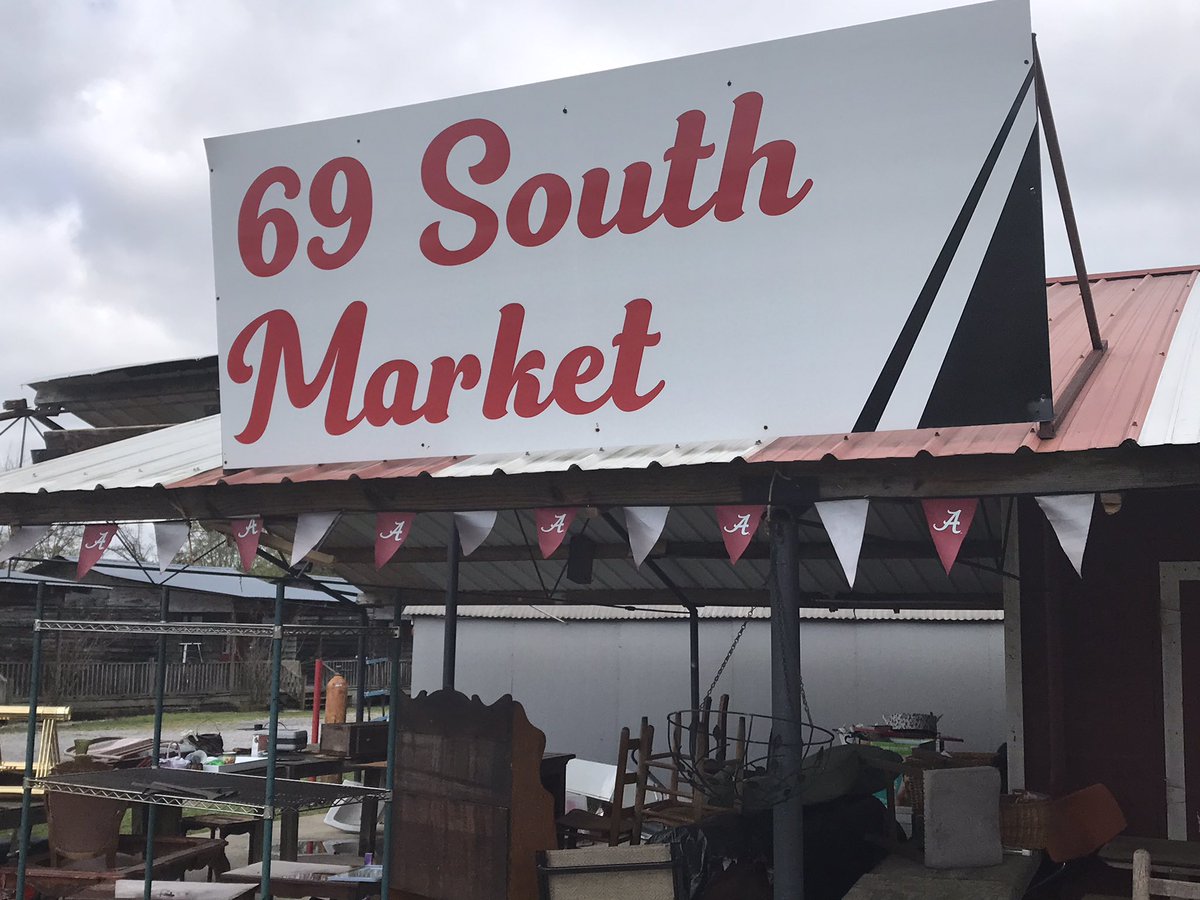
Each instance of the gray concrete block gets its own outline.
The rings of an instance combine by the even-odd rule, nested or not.
[[[999,813],[1000,772],[992,767],[973,767],[969,768],[927,770],[924,775],[925,831],[925,865],[934,868],[949,868],[999,865],[1003,858],[1000,836]]]

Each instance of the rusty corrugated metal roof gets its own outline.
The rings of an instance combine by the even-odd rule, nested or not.
[[[1200,303],[1188,305],[1200,266],[1095,275],[1091,279],[1100,328],[1110,347],[1053,439],[1039,439],[1034,423],[1025,423],[781,438],[765,443],[754,438],[693,444],[563,450],[549,453],[472,456],[258,468],[227,472],[220,468],[219,430],[217,417],[176,426],[0,475],[0,493],[162,486],[170,488],[405,478],[422,475],[442,478],[560,471],[695,465],[735,461],[762,462],[910,458],[925,454],[936,457],[1109,449],[1130,441],[1146,444],[1200,443],[1200,353]],[[1070,379],[1090,345],[1076,281],[1062,278],[1047,281],[1053,380],[1056,397]],[[1155,426],[1143,435],[1147,413],[1160,393]]]
[[[752,462],[816,461],[828,457],[840,460],[906,458],[925,453],[935,457],[1016,453],[1021,450],[1041,453],[1118,447],[1128,440],[1138,441],[1181,316],[1200,271],[1200,267],[1092,276],[1090,281],[1102,337],[1110,346],[1053,439],[1039,439],[1034,423],[958,427],[904,431],[779,438],[746,458]],[[1053,385],[1056,398],[1075,372],[1091,347],[1077,281],[1070,279],[1053,279],[1048,282],[1048,308]]]

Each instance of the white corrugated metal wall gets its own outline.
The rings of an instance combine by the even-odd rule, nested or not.
[[[657,728],[656,747],[666,748],[666,714],[689,705],[689,662],[687,621],[548,620],[459,618],[456,688],[490,702],[508,692],[523,704],[531,721],[546,733],[548,749],[607,762],[615,756],[618,731],[648,715]],[[1002,621],[840,621],[806,620],[802,621],[802,670],[815,723],[828,727],[875,722],[888,712],[932,711],[943,715],[942,732],[964,738],[963,749],[994,750],[1004,739],[1005,705],[1003,629]],[[769,620],[752,620],[714,694],[731,693],[731,709],[748,712],[770,711]],[[441,685],[443,621],[440,617],[415,616],[412,691],[435,690]],[[739,627],[740,621],[706,619],[701,622],[701,692],[705,691]]]

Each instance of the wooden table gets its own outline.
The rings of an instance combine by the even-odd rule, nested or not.
[[[551,794],[554,800],[554,814],[556,820],[565,813],[566,775],[567,762],[575,758],[575,754],[544,752],[540,769],[540,779],[543,785]]]
[[[303,752],[305,753],[277,753],[275,771],[276,777],[296,780],[313,777],[340,774],[353,767],[350,761],[343,757],[324,754]],[[280,859],[294,862],[298,856],[299,834],[299,811],[281,808],[279,833]],[[266,777],[269,758],[264,756],[254,760],[223,766],[222,773]]]
[[[1133,853],[1138,849],[1146,849],[1150,854],[1152,872],[1163,874],[1200,877],[1200,844],[1184,841],[1121,835],[1111,841],[1098,851],[1097,856],[1111,867],[1131,870]]]
[[[305,863],[286,861],[272,861],[269,892],[274,896],[285,897],[322,897],[331,900],[360,900],[380,893],[380,883],[376,881],[343,881],[331,880],[330,876],[343,875],[351,870],[353,866],[316,863]],[[256,885],[261,882],[262,862],[225,872],[220,881]]]
[[[182,832],[206,828],[210,831],[210,838],[219,838],[223,840],[230,836],[244,834],[249,835],[247,861],[252,864],[263,859],[264,821],[261,817],[219,813],[202,813],[184,817],[181,822]]]
[[[0,807],[0,831],[18,829],[20,826],[22,802],[1,802]],[[41,797],[32,797],[30,808],[31,818],[31,824],[44,824],[46,820],[45,807]]]
[[[68,869],[50,866],[43,860],[30,860],[26,872],[27,884],[40,892],[53,896],[68,896],[91,886],[124,879],[137,879],[140,884],[145,872],[145,860],[138,859],[122,867],[106,870]],[[202,838],[175,838],[157,837],[153,871],[154,880],[183,878],[185,871],[208,868],[222,871],[229,865],[225,858],[225,841]],[[119,852],[131,859],[145,849],[144,839],[129,835],[121,835]],[[16,864],[0,868],[0,891],[13,891],[16,883]]]

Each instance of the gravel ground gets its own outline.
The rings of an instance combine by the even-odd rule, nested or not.
[[[164,740],[175,740],[191,728],[201,733],[221,732],[227,746],[248,746],[251,725],[266,721],[266,714],[257,715],[252,712],[185,712],[164,714],[162,735]],[[115,737],[151,737],[153,733],[153,720],[150,715],[103,720],[62,722],[58,727],[60,746],[65,754],[76,738]],[[0,728],[0,759],[7,761],[19,761],[25,758],[26,734],[26,723],[14,721]],[[299,710],[289,710],[280,714],[280,729],[309,729],[311,725],[311,713]]]

